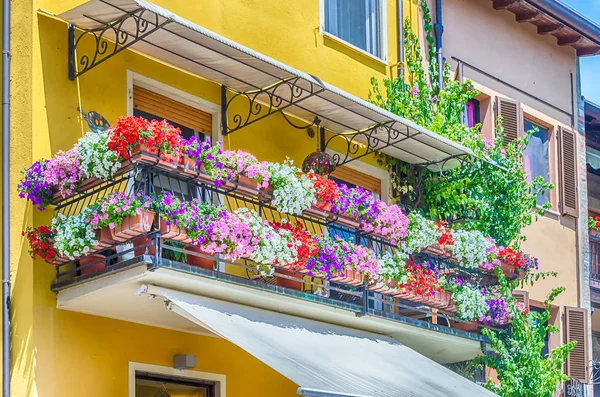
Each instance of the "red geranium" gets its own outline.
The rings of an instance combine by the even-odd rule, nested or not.
[[[454,245],[454,242],[451,229],[447,226],[447,222],[443,221],[445,222],[436,222],[436,225],[441,235],[438,241],[438,244],[442,247]]]
[[[516,251],[511,248],[503,247],[499,247],[498,254],[498,258],[506,264],[513,266],[517,269],[524,268],[528,267],[529,262],[529,258],[525,255],[518,251]]]
[[[54,238],[56,231],[46,226],[40,226],[38,227],[34,228],[28,227],[21,235],[26,236],[29,242],[30,248],[29,252],[32,258],[38,255],[47,262],[52,262],[56,257],[56,252],[54,246]]]
[[[112,127],[109,133],[108,147],[119,155],[121,159],[125,160],[129,159],[131,150],[137,145],[146,145],[151,152],[160,156],[163,160],[170,161],[178,161],[181,155],[182,144],[181,135],[179,128],[173,126],[165,120],[160,121],[152,120],[151,122],[141,117],[128,116],[119,118],[115,126]]]
[[[318,253],[319,247],[317,239],[314,237],[306,230],[301,222],[297,222],[295,227],[289,222],[282,223],[276,222],[269,222],[272,227],[276,230],[287,230],[291,232],[293,244],[289,249],[295,249],[297,254],[297,260],[291,264],[291,268],[304,268],[307,261]]]
[[[309,178],[314,182],[314,189],[315,187],[317,201],[315,205],[318,209],[325,210],[330,210],[332,205],[333,205],[338,201],[339,197],[339,192],[336,183],[332,180],[324,178],[317,174],[308,174]]]
[[[402,284],[405,292],[412,293],[418,296],[430,297],[441,291],[441,288],[439,284],[439,279],[440,275],[438,271],[430,266],[429,263],[422,265],[415,265],[412,259],[409,259],[408,263],[404,267],[405,271],[407,272],[408,278],[406,282]]]
[[[130,150],[136,145],[144,143],[146,138],[150,135],[150,124],[146,119],[139,117],[128,116],[126,117],[119,117],[116,124],[110,128],[108,144],[109,149],[114,151],[124,160],[130,159]]]

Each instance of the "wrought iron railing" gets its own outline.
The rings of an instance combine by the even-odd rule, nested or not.
[[[425,324],[429,327],[444,327],[469,328],[455,325],[461,322],[455,318],[455,308],[449,296],[442,293],[430,298],[422,298],[382,293],[358,279],[340,277],[329,280],[311,276],[301,271],[280,271],[271,276],[262,276],[257,269],[256,264],[249,260],[228,261],[218,256],[213,257],[192,249],[177,234],[160,232],[160,216],[157,216],[152,226],[133,247],[130,243],[141,236],[121,241],[101,241],[95,257],[85,261],[64,261],[56,265],[56,281],[52,288],[59,291],[80,282],[142,264],[154,269],[162,267],[225,280],[346,308],[360,315],[369,314],[391,318],[399,321]],[[78,214],[86,207],[113,192],[127,192],[132,195],[139,192],[149,195],[158,195],[166,191],[181,199],[188,200],[195,198],[221,205],[231,210],[243,207],[256,210],[265,220],[300,222],[314,235],[319,235],[326,231],[330,235],[337,235],[346,239],[351,237],[357,243],[369,247],[378,253],[389,251],[395,248],[390,242],[356,228],[349,227],[343,218],[334,216],[322,217],[309,212],[302,215],[294,216],[277,211],[269,202],[269,195],[243,187],[231,181],[217,187],[201,172],[182,172],[175,167],[167,166],[156,158],[156,162],[145,162],[133,161],[125,165],[116,177],[73,195],[57,203],[56,210],[68,216]],[[497,282],[494,275],[482,270],[463,268],[454,263],[449,255],[427,250],[415,256],[418,261],[428,261],[442,273],[453,273],[466,280],[472,280],[482,286],[491,285]],[[201,259],[212,261],[208,269],[193,264]],[[481,324],[470,323],[474,327],[481,328]]]

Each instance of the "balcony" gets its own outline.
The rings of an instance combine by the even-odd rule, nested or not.
[[[396,336],[405,344],[440,362],[457,362],[472,358],[481,352],[480,343],[485,339],[476,331],[485,325],[476,322],[466,323],[456,318],[456,307],[449,294],[444,292],[427,297],[398,291],[370,283],[357,274],[347,272],[329,279],[308,273],[304,268],[296,271],[280,266],[272,275],[260,275],[257,264],[248,259],[232,261],[198,252],[191,247],[186,236],[165,226],[160,216],[155,216],[147,227],[147,231],[123,230],[126,236],[117,241],[101,236],[90,261],[62,259],[56,266],[56,281],[51,288],[58,293],[58,307],[197,333],[197,326],[177,316],[156,316],[155,301],[140,298],[135,292],[143,285],[155,285],[271,310]],[[311,234],[320,235],[324,232],[346,240],[350,238],[377,253],[390,252],[398,248],[385,238],[363,231],[356,221],[333,213],[313,208],[296,217],[278,211],[271,203],[271,193],[230,181],[217,187],[209,176],[201,171],[174,166],[148,153],[141,153],[128,160],[114,178],[97,184],[55,203],[57,212],[66,216],[75,215],[84,208],[113,192],[124,191],[132,195],[139,191],[156,195],[167,192],[183,200],[197,199],[226,207],[230,211],[243,207],[257,211],[266,221],[279,222],[285,219],[292,224],[300,221]],[[483,269],[468,269],[457,264],[455,258],[438,248],[428,248],[413,256],[416,263],[428,262],[442,273],[454,275],[464,280],[476,280],[480,286],[493,285],[497,282],[494,274]],[[452,346],[431,342],[450,341]]]

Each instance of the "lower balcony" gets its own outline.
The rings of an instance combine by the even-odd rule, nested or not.
[[[198,324],[164,309],[164,302],[159,299],[150,299],[143,293],[150,285],[220,300],[390,336],[439,363],[454,363],[472,359],[485,351],[485,338],[478,332],[484,325],[477,322],[465,322],[456,318],[456,307],[449,293],[442,291],[432,296],[423,296],[367,283],[358,273],[348,271],[331,278],[312,275],[306,271],[275,266],[275,272],[266,274],[250,259],[232,260],[205,254],[177,229],[166,225],[159,215],[138,225],[121,225],[112,236],[98,235],[98,245],[92,254],[74,261],[64,260],[57,264],[56,282],[51,288],[58,293],[58,306],[64,309],[188,332],[199,333]],[[293,224],[300,221],[312,234],[319,235],[325,232],[347,239],[351,238],[376,252],[391,251],[394,247],[387,240],[361,230],[349,220],[313,210],[294,216],[278,212],[269,202],[269,193],[251,189],[234,181],[218,187],[198,173],[192,174],[174,170],[162,165],[134,161],[123,168],[119,176],[97,185],[80,187],[80,192],[58,203],[57,210],[66,215],[78,212],[101,197],[115,191],[137,192],[142,190],[154,195],[168,192],[173,196],[224,205],[230,210],[243,207],[255,210],[265,219],[274,222],[285,220]],[[451,274],[464,280],[477,279],[480,285],[494,285],[496,276],[482,269],[466,269],[456,265],[450,254],[429,247],[413,257],[420,263],[429,262],[443,274]]]

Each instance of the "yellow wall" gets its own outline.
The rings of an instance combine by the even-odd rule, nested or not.
[[[175,332],[56,309],[56,295],[49,290],[54,278],[54,268],[39,260],[32,261],[27,254],[27,244],[20,234],[25,227],[49,222],[52,211],[40,212],[16,196],[14,189],[11,198],[11,256],[13,291],[13,356],[12,391],[14,396],[126,396],[128,361],[170,366],[174,353],[190,353],[198,355],[198,370],[227,374],[227,388],[230,396],[273,396],[294,395],[297,386],[225,340]],[[127,94],[126,87],[127,69],[218,104],[220,99],[220,87],[130,52],[126,51],[74,81],[67,79],[67,24],[36,11],[40,9],[56,14],[81,4],[82,0],[34,0],[13,3],[13,60],[12,64],[13,100],[11,151],[11,183],[14,187],[20,178],[19,171],[37,159],[47,158],[59,150],[68,149],[88,130],[75,108],[99,112],[113,124],[120,115],[126,114]],[[300,69],[361,97],[367,97],[372,75],[382,79],[389,71],[387,66],[319,35],[319,2],[214,1],[198,2],[161,0],[156,3],[249,47]],[[307,138],[306,133],[290,128],[276,115],[235,133],[225,141],[227,147],[247,149],[263,160],[282,160],[288,155],[298,163],[316,148],[316,140]],[[388,62],[396,63],[396,1],[388,0]],[[404,5],[409,11],[416,8],[407,0]]]

